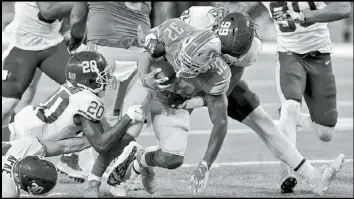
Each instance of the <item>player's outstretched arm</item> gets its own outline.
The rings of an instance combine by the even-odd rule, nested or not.
[[[88,141],[86,137],[73,137],[75,138],[70,138],[58,141],[44,140],[40,141],[45,148],[46,152],[46,157],[56,156],[64,154],[68,154],[72,153],[79,152],[89,147],[90,147],[90,143]]]
[[[65,18],[70,16],[70,13],[73,7],[74,3],[75,2],[53,2],[47,1],[49,2],[36,2],[37,5],[40,11],[40,13],[44,18],[46,20],[53,20]]]
[[[98,121],[92,121],[80,115],[79,118],[80,116],[81,123],[83,127],[83,132],[84,134],[87,138],[93,148],[99,153],[107,152],[113,145],[115,143],[123,136],[132,120],[128,115],[124,115],[113,127],[106,131],[103,130],[102,124]]]
[[[75,37],[76,38],[83,38],[85,34],[87,18],[88,13],[88,9],[87,2],[75,2],[71,11],[70,18],[70,28],[71,36]]]
[[[328,5],[322,9],[316,10],[305,11],[304,14],[305,19],[303,24],[321,23],[331,22],[340,20],[349,17],[351,10],[351,6],[350,2],[343,2],[337,1],[339,2],[324,2]]]
[[[215,160],[220,150],[227,132],[228,120],[227,111],[228,101],[225,93],[217,96],[209,95],[205,95],[205,97],[204,98],[207,104],[209,114],[212,124],[213,122],[213,127],[209,140],[207,149],[205,155],[203,159],[207,164],[209,168],[210,168],[212,164]]]

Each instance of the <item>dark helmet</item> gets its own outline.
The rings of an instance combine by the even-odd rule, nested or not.
[[[20,188],[29,193],[35,195],[41,195],[46,194],[52,190],[56,185],[58,177],[56,167],[50,162],[39,156],[27,156],[21,159],[20,159],[14,164],[13,171],[13,177],[16,184],[20,186]]]
[[[216,31],[221,41],[222,46],[221,47],[221,51],[223,54],[227,54],[233,57],[239,58],[248,52],[252,44],[253,39],[256,33],[256,25],[248,15],[244,13],[238,12],[233,12],[224,17],[220,22],[218,27]]]
[[[83,51],[73,55],[69,60],[65,69],[66,80],[75,86],[81,87],[89,90],[94,93],[97,93],[104,90],[106,85],[111,77],[110,75],[111,69],[106,60],[100,53],[88,51]]]

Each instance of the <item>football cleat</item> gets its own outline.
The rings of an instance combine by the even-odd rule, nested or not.
[[[332,161],[332,163],[318,167],[315,171],[314,176],[311,180],[308,178],[304,178],[303,176],[303,179],[314,193],[321,196],[328,188],[331,182],[332,182],[336,175],[341,169],[345,160],[345,156],[344,154],[340,154],[336,159]]]
[[[292,193],[294,192],[294,188],[297,184],[297,180],[296,180],[295,176],[289,176],[287,177],[282,180],[281,187],[281,193]]]
[[[129,175],[131,167],[129,167],[133,162],[136,158],[136,154],[138,150],[138,148],[143,148],[135,142],[130,142],[130,144],[126,147],[125,148],[123,152],[118,158],[115,162],[113,167],[111,169],[108,174],[107,183],[108,184],[112,186],[116,186],[128,179],[130,175]]]
[[[71,154],[71,156],[61,156],[59,163],[56,164],[58,172],[65,175],[79,183],[83,183],[84,182],[86,177],[87,177],[79,166],[78,163],[78,155],[74,154]]]

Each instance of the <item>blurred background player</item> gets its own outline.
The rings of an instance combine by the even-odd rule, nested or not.
[[[65,84],[65,66],[69,58],[69,54],[66,48],[66,42],[62,34],[62,19],[68,17],[73,6],[73,2],[14,2],[15,12],[13,20],[7,26],[3,32],[3,46],[5,41],[6,50],[2,54],[3,65],[2,72],[3,76],[2,83],[2,126],[6,125],[10,122],[10,117],[14,112],[16,107],[17,111],[29,105],[30,105],[35,95],[36,90],[42,71],[59,84]],[[61,157],[58,163],[61,171],[71,177],[75,177],[79,173],[83,174],[78,164],[78,157],[75,153],[70,155]],[[9,141],[8,134],[2,134],[2,141]]]
[[[145,35],[151,28],[150,20],[151,6],[151,2],[77,2],[74,6],[70,19],[71,39],[68,46],[70,50],[74,50],[82,41],[84,36],[87,24],[87,49],[91,51],[96,51],[102,54],[107,60],[109,65],[114,68],[115,86],[111,88],[107,88],[104,99],[105,109],[105,119],[107,128],[115,124],[121,114],[121,109],[124,97],[130,85],[131,80],[137,75],[137,69],[138,61],[144,51],[143,47]],[[108,166],[112,157],[117,157],[116,152],[112,149],[111,153],[107,153],[107,157],[99,156],[100,161],[96,161],[95,167],[100,175],[92,176],[88,178],[94,180],[88,187],[94,186],[97,188],[99,180]],[[127,140],[126,146],[134,139],[134,133],[131,133],[131,138]],[[91,190],[97,190],[95,189],[87,188]],[[140,133],[140,129],[136,131]]]
[[[338,119],[335,79],[332,68],[331,58],[332,48],[332,44],[327,23],[343,19],[349,16],[351,9],[350,2],[262,2],[268,10],[270,15],[274,20],[278,37],[277,38],[277,63],[276,80],[279,97],[282,103],[280,115],[280,128],[292,143],[296,146],[296,125],[298,124],[307,131],[314,133],[322,142],[330,142]],[[282,192],[292,192],[296,184],[296,180],[294,175],[287,165],[281,163],[281,188]],[[305,114],[300,112],[300,108],[303,95],[310,114]]]

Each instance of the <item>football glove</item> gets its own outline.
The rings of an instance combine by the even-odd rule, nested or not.
[[[139,122],[143,122],[145,119],[144,112],[141,105],[135,105],[130,107],[129,107],[126,113],[131,120],[132,118],[132,124]]]
[[[198,96],[196,97],[194,97],[190,99],[185,100],[183,103],[177,106],[178,109],[192,109],[199,108],[204,106],[204,101],[202,97]],[[174,107],[172,106],[172,108],[176,108]]]
[[[162,85],[162,84],[170,79],[167,77],[162,78],[160,79],[156,79],[156,74],[160,72],[161,72],[161,68],[158,68],[147,74],[142,76],[140,79],[141,84],[145,87],[155,90],[164,90],[172,86],[170,85],[172,84]]]
[[[193,173],[190,180],[189,185],[189,189],[193,189],[194,193],[200,193],[206,188],[209,177],[209,169],[206,161],[202,160],[203,161],[200,161],[196,169]]]
[[[303,24],[305,23],[305,20],[306,18],[303,12],[300,12],[300,13],[290,10],[287,11],[287,13],[291,16],[291,20],[292,19],[294,23]]]
[[[74,36],[70,33],[71,36],[70,37],[68,41],[67,42],[67,49],[70,54],[72,54],[73,50],[74,51],[81,46],[82,42],[83,44],[84,37],[78,38]]]

